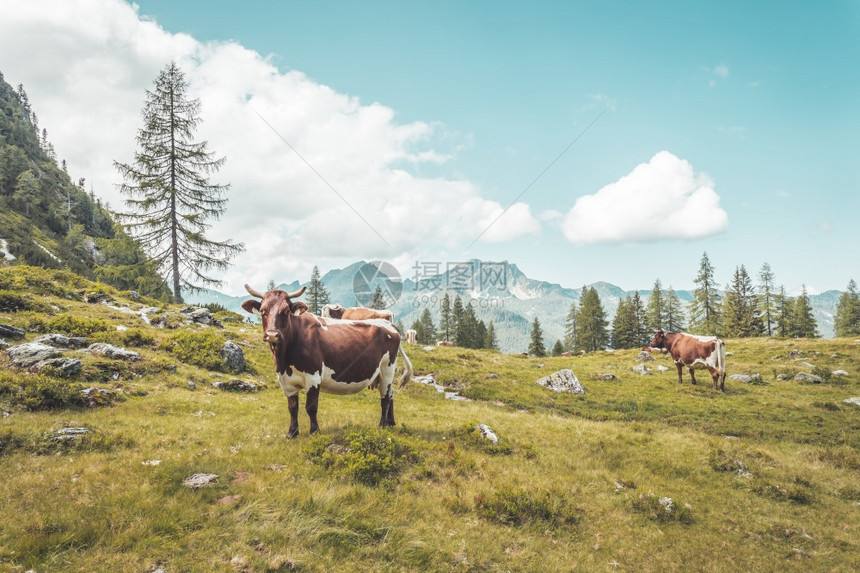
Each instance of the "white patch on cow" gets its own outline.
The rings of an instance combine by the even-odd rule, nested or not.
[[[292,375],[285,372],[278,373],[278,381],[286,397],[295,396],[301,390],[307,390],[314,387],[319,387],[321,392],[340,395],[348,395],[357,393],[369,387],[379,378],[379,389],[381,397],[390,394],[393,386],[394,364],[389,365],[390,354],[386,352],[382,357],[379,364],[373,374],[367,379],[354,382],[340,382],[334,379],[335,372],[323,363],[320,371],[313,373],[304,373],[292,367]]]

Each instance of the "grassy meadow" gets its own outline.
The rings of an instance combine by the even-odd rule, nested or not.
[[[0,357],[0,571],[536,571],[850,571],[860,569],[860,407],[842,401],[860,395],[860,344],[855,340],[726,340],[729,374],[761,374],[762,384],[747,384],[727,379],[725,393],[714,391],[705,372],[679,386],[671,359],[655,354],[650,377],[632,372],[638,350],[542,359],[455,348],[405,347],[417,374],[427,374],[471,401],[448,401],[432,388],[413,382],[395,394],[397,427],[379,430],[379,393],[320,397],[320,434],[309,436],[303,394],[299,438],[287,441],[288,405],[277,384],[271,357],[257,326],[222,312],[223,328],[185,324],[175,308],[65,274],[13,266],[0,269],[0,322],[26,330],[26,342],[47,331],[86,336],[90,342],[109,342],[140,353],[140,361],[127,362],[66,350],[64,356],[82,359],[81,372],[65,378],[58,371],[26,372],[13,367],[4,351]],[[571,367],[587,390],[584,395],[557,394],[536,384],[535,379]],[[154,306],[172,328],[153,328],[133,314],[83,300],[100,292],[120,307]],[[220,361],[218,350],[226,339],[239,343],[248,362],[248,371],[232,375]],[[79,391],[90,386],[114,391],[102,406],[87,407]],[[262,385],[259,392],[227,392],[210,386],[234,378]],[[182,482],[195,473],[218,474],[215,482],[193,490]],[[56,431],[66,427],[88,427],[90,432],[76,439],[56,440]],[[490,426],[500,439],[495,445],[473,430],[478,423]],[[791,380],[800,371],[824,376],[820,384]]]

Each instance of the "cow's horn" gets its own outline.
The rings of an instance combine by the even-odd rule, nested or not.
[[[294,298],[301,296],[305,291],[306,290],[306,286],[302,286],[299,290],[294,293],[289,293],[288,292],[287,297],[291,299]]]
[[[245,289],[253,296],[262,299],[265,295],[257,291],[251,287],[247,284],[245,284]]]

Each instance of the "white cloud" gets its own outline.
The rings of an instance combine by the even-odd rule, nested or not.
[[[714,182],[705,173],[696,173],[690,163],[675,156],[667,151],[660,151],[649,162],[638,165],[631,173],[604,187],[594,194],[580,197],[565,217],[562,228],[567,239],[577,244],[592,243],[637,243],[665,239],[685,239],[706,237],[725,229],[728,224],[728,215],[719,205],[720,199],[714,189]]]
[[[422,178],[397,167],[424,163],[443,164],[451,155],[432,148],[430,138],[448,136],[440,125],[428,122],[396,123],[394,110],[379,103],[368,104],[315,82],[299,71],[280,72],[267,58],[234,42],[202,43],[185,34],[171,34],[139,14],[137,7],[118,0],[63,1],[18,0],[0,3],[0,68],[9,84],[23,83],[36,113],[61,159],[66,159],[73,178],[84,177],[113,208],[120,211],[124,201],[114,185],[121,182],[112,161],[131,162],[145,94],[168,61],[175,60],[186,75],[191,96],[201,99],[203,120],[195,139],[208,141],[210,150],[228,159],[223,169],[210,179],[215,183],[231,183],[227,213],[212,227],[211,238],[243,241],[248,250],[227,274],[227,291],[236,291],[246,279],[296,278],[322,259],[397,258],[433,243],[442,248],[462,246],[475,238],[504,207],[483,197],[480,188],[466,179]],[[517,203],[482,236],[482,242],[506,241],[539,231],[540,225],[527,204]]]
[[[723,79],[727,78],[729,75],[729,70],[728,66],[724,64],[720,64],[714,68],[713,73],[717,76]]]

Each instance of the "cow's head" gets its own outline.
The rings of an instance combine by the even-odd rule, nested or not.
[[[336,319],[341,319],[343,315],[345,309],[339,304],[326,304],[322,309],[321,313],[323,317],[331,318]]]
[[[279,348],[284,348],[291,338],[292,334],[292,317],[300,315],[309,310],[304,302],[294,302],[290,299],[303,295],[306,286],[293,293],[289,293],[279,290],[274,290],[263,293],[258,292],[246,284],[245,288],[251,295],[261,300],[247,300],[242,303],[242,308],[248,312],[260,315],[264,334],[264,341],[268,343],[272,351],[276,354]]]
[[[658,329],[655,333],[650,345],[651,349],[652,348],[664,349],[666,341],[665,337],[665,333],[662,329]]]

